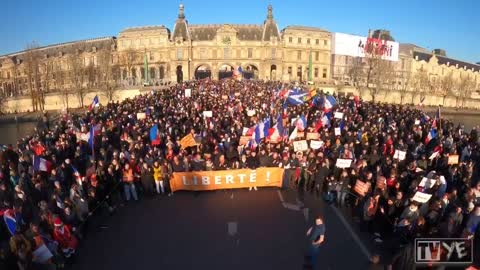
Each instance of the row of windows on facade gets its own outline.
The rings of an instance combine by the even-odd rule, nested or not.
[[[313,74],[314,78],[318,78],[319,76],[319,68],[314,68],[314,70]],[[322,78],[325,79],[327,78],[327,68],[323,68],[322,73]],[[301,77],[302,75],[302,67],[298,66],[300,67],[297,67],[297,76]],[[293,69],[290,65],[287,69],[287,72],[290,77],[292,74]],[[309,68],[307,67],[305,71],[308,75],[309,71]]]
[[[120,46],[125,47],[130,47],[133,45],[140,46],[153,45],[164,44],[169,40],[165,37],[159,39],[155,38],[144,39],[128,40],[121,40],[120,42]],[[315,45],[320,45],[323,40],[323,46],[328,46],[328,40],[324,39],[325,40],[315,39]],[[302,44],[303,39],[301,37],[297,37],[297,42],[298,44]],[[306,44],[311,44],[311,40],[310,38],[306,38]],[[289,43],[293,43],[293,37],[288,37]]]
[[[158,75],[158,79],[164,79],[165,77],[165,69],[162,65],[158,68],[158,72],[157,73],[157,68],[153,67],[149,68],[150,70],[149,78],[152,79],[157,79],[157,75]],[[137,70],[136,68],[132,68],[130,72],[130,77],[135,78],[137,78]],[[122,72],[122,79],[124,79],[128,78],[128,74],[127,69],[123,69]],[[141,79],[145,79],[145,69],[142,67],[140,70]]]
[[[224,48],[223,51],[223,59],[227,59],[231,58],[232,53],[230,48]],[[201,48],[199,52],[200,59],[207,59],[207,52],[205,48]],[[320,52],[316,51],[311,53],[314,61],[319,61],[320,59]],[[183,49],[178,48],[180,49],[177,49],[177,59],[179,60],[183,59]],[[277,55],[276,50],[276,48],[271,48],[271,50],[270,55],[271,59],[275,59]],[[253,48],[248,48],[247,51],[247,58],[251,59],[252,57],[253,59]],[[304,55],[301,50],[297,50],[297,60],[302,60],[302,56]],[[217,50],[212,50],[212,58],[215,59],[217,58]],[[237,58],[241,58],[241,50],[237,48],[236,53]],[[150,60],[153,61],[154,59],[153,54],[150,54]],[[309,54],[308,52],[307,55]]]
[[[300,44],[302,44],[302,38],[300,37],[297,38],[297,43]],[[315,45],[320,45],[320,39],[315,39]],[[328,46],[328,40],[323,40],[323,44],[324,46]],[[306,39],[306,44],[311,44],[311,39],[309,38]],[[293,37],[289,37],[289,43],[293,43]]]

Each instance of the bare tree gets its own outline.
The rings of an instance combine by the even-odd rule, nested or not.
[[[410,71],[405,71],[401,70],[398,76],[398,78],[401,83],[398,88],[398,90],[400,93],[400,104],[403,104],[406,95],[411,88],[412,80],[412,75]]]
[[[112,51],[108,49],[104,49],[99,52],[98,58],[99,80],[100,88],[107,97],[109,101],[113,100],[116,90],[116,86],[117,76],[119,72],[119,68],[118,65],[113,63],[113,56]]]
[[[91,88],[95,87],[96,83],[97,71],[98,71],[93,62],[90,62],[84,69],[85,75],[85,79],[87,87],[87,89],[91,89]]]
[[[127,76],[129,79],[132,75],[131,72],[134,65],[136,64],[138,60],[138,56],[136,52],[132,49],[128,49],[121,53],[121,63],[127,70]]]
[[[60,92],[61,96],[62,96],[62,100],[67,111],[68,111],[69,107],[69,98],[71,91],[70,87],[67,85],[68,77],[68,71],[64,70],[61,60],[58,60],[54,65],[53,73],[55,89]]]
[[[383,59],[380,54],[374,52],[370,53],[367,53],[365,58],[366,60],[366,75],[365,73],[366,81],[366,86],[371,96],[373,103],[375,100],[380,91],[381,90],[386,88],[391,85],[394,80],[394,71],[393,66],[391,62]]]
[[[442,104],[445,107],[446,97],[452,93],[455,87],[455,81],[453,77],[452,72],[451,72],[445,76],[441,79],[441,89],[440,93],[443,99]]]
[[[68,60],[68,77],[70,81],[70,85],[73,89],[72,93],[73,91],[77,97],[81,107],[84,108],[84,98],[86,94],[86,91],[83,85],[84,83],[84,76],[85,70],[82,57],[79,52],[69,55]]]
[[[42,65],[42,76],[43,74],[42,87],[43,91],[42,92],[43,97],[42,97],[44,100],[44,94],[50,92],[53,81],[54,66],[53,62],[54,61],[50,59],[46,59]]]
[[[414,79],[414,83],[416,91],[420,96],[420,100],[424,100],[427,94],[431,92],[432,86],[431,80],[429,75],[427,71],[423,69],[420,69],[415,75]],[[414,102],[414,96],[416,95],[412,95],[412,105]]]
[[[37,50],[38,46],[35,42],[31,42],[33,43],[27,44],[24,61],[24,67],[25,73],[27,77],[28,82],[28,86],[32,103],[32,107],[33,111],[43,110],[43,99],[40,92],[40,77],[39,64],[40,58]]]
[[[463,76],[460,80],[458,86],[457,105],[458,107],[458,101],[460,98],[461,102],[461,106],[463,109],[465,102],[466,98],[471,98],[471,95],[474,90],[475,86],[475,82],[471,76],[467,75],[468,76]]]
[[[353,58],[353,59],[348,70],[348,75],[351,81],[353,86],[358,87],[360,83],[364,76],[364,70],[363,63],[361,58]]]

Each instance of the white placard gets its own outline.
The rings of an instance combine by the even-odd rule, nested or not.
[[[420,124],[420,120],[415,120],[415,125],[419,125]]]
[[[211,111],[203,111],[203,116],[206,117],[213,117],[213,112]]]
[[[397,159],[401,161],[405,160],[406,156],[406,151],[396,150],[395,149],[394,158],[395,159]]]
[[[350,168],[351,166],[352,160],[350,159],[337,159],[336,166],[336,167],[341,168]]]
[[[425,187],[427,189],[431,188],[434,184],[436,181],[437,180],[427,178],[425,177],[424,176],[418,186],[423,187]]]
[[[321,148],[324,144],[324,142],[323,141],[319,141],[311,140],[310,143],[310,147],[315,150]]]
[[[417,191],[414,196],[412,200],[415,201],[422,203],[425,203],[429,201],[429,200],[432,196],[431,194],[427,194],[419,191]]]
[[[243,127],[242,135],[245,136],[249,130],[249,128]]]
[[[336,136],[341,136],[341,131],[340,127],[338,127],[334,129],[335,135]]]
[[[334,118],[338,119],[342,119],[344,114],[342,113],[344,112],[335,112],[334,114]]]
[[[146,118],[146,113],[137,113],[136,117],[137,115],[137,120],[141,120]]]
[[[33,252],[33,261],[39,263],[45,263],[50,259],[53,257],[53,256],[49,249],[43,244],[34,251]]]
[[[247,110],[247,116],[254,116],[256,112],[254,108],[253,110]]]
[[[439,155],[439,152],[437,151],[433,153],[429,158],[431,160],[432,160]]]
[[[234,95],[235,97],[239,97],[241,94],[239,92],[235,92]]]
[[[191,97],[191,89],[185,89],[185,97]]]
[[[301,152],[308,150],[308,145],[306,140],[301,140],[303,141],[295,141],[294,144],[294,150],[295,152],[299,151],[303,151]]]

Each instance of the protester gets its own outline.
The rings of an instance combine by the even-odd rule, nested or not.
[[[0,213],[7,211],[17,228],[10,232],[1,221],[0,242],[8,243],[13,235],[26,233],[31,224],[38,224],[38,233],[53,239],[53,235],[62,236],[63,247],[48,246],[52,253],[64,257],[77,247],[75,243],[87,236],[90,219],[103,209],[111,213],[126,201],[143,199],[143,194],[173,194],[170,185],[171,173],[236,169],[256,169],[260,167],[279,167],[284,169],[283,188],[298,189],[315,192],[331,204],[351,209],[355,220],[362,221],[361,227],[370,232],[377,243],[396,241],[398,247],[392,254],[401,254],[401,249],[415,237],[449,236],[454,237],[472,237],[478,228],[479,175],[480,146],[476,127],[468,133],[464,128],[440,117],[440,112],[432,117],[412,107],[364,102],[357,97],[340,97],[321,92],[313,93],[306,87],[269,81],[203,80],[186,82],[119,102],[112,102],[80,114],[65,115],[56,122],[0,152]],[[1,264],[8,265],[12,261],[28,264],[29,256],[37,246],[24,244],[16,253],[0,253]],[[307,149],[298,150],[293,143],[310,137],[312,132],[317,139],[307,139]],[[417,201],[417,192],[431,196],[424,202]],[[349,166],[337,167],[338,160],[349,161]],[[259,123],[268,123],[268,129],[258,130]],[[191,89],[191,97],[185,97],[185,89]],[[189,136],[188,145],[182,145],[182,139]],[[208,118],[203,112],[212,112]],[[250,188],[258,190],[254,183]]]
[[[306,264],[305,267],[309,267],[313,270],[317,270],[318,261],[319,249],[321,245],[325,240],[325,225],[321,217],[317,217],[313,226],[308,229],[306,234],[308,238],[309,244],[309,251],[307,257],[309,259],[309,263]]]

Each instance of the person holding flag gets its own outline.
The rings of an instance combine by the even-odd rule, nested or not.
[[[89,107],[89,111],[93,111],[92,110],[100,105],[98,95],[95,95],[95,96],[92,101],[92,102]]]

